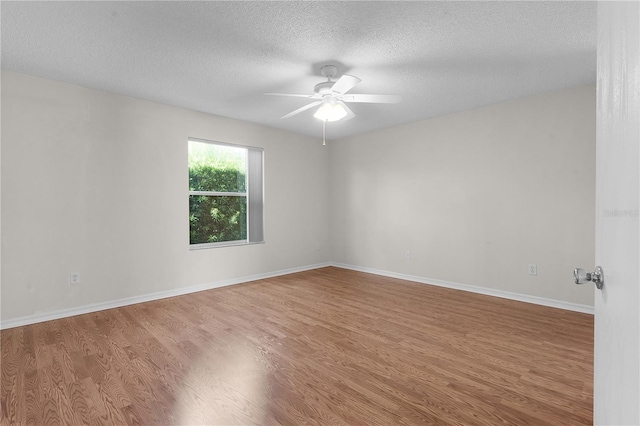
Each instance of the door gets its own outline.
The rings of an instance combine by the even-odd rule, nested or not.
[[[640,425],[640,359],[639,342],[640,338],[639,221],[639,189],[640,85],[639,27],[640,19],[640,2],[598,2],[597,81],[596,196],[596,243],[595,254],[596,264],[602,266],[604,273],[604,287],[595,291],[594,406],[594,423],[610,425]]]

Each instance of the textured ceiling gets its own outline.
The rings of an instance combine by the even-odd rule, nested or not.
[[[596,2],[123,2],[1,2],[1,68],[252,122],[315,136],[321,135],[321,125],[310,110],[286,120],[279,117],[307,103],[307,99],[263,96],[264,92],[312,93],[314,84],[323,81],[319,68],[328,62],[338,66],[339,74],[348,73],[363,79],[350,93],[401,94],[402,102],[394,105],[351,104],[355,119],[327,124],[327,138],[332,139],[544,92],[596,82]]]

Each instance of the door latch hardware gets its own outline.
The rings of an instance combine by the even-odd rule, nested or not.
[[[604,284],[604,276],[602,268],[598,265],[593,273],[587,272],[583,269],[579,268],[574,269],[574,280],[575,284],[583,284],[587,282],[591,281],[595,283],[597,289],[602,289]]]

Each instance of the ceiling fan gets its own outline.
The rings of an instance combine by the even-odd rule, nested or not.
[[[309,95],[299,94],[275,93],[265,93],[265,95],[297,97],[313,99],[316,100],[283,116],[282,119],[289,118],[314,107],[319,106],[318,110],[314,113],[314,117],[318,118],[324,122],[331,121],[335,121],[343,119],[347,120],[355,116],[354,112],[345,104],[350,102],[361,103],[398,103],[401,97],[396,95],[362,94],[348,94],[346,93],[362,81],[357,77],[345,74],[335,81],[333,79],[337,73],[337,67],[333,65],[326,65],[321,68],[322,75],[328,80],[315,85],[313,94]]]

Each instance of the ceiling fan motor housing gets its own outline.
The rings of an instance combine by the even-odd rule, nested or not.
[[[314,88],[314,92],[318,94],[323,95],[330,94],[332,88],[335,83],[336,82],[330,81],[325,81],[327,82],[322,82],[315,85]]]
[[[321,74],[325,77],[327,77],[328,81],[319,83],[314,86],[314,93],[324,96],[331,94],[331,89],[336,82],[331,79],[336,76],[337,72],[337,67],[333,65],[325,65],[321,67]]]

